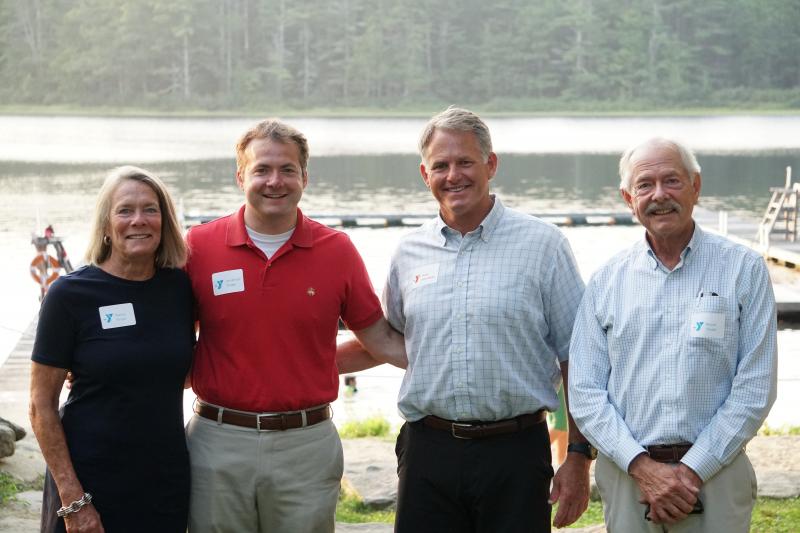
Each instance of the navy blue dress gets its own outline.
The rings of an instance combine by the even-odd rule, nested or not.
[[[72,370],[74,377],[73,385],[62,411],[62,422],[71,459],[84,490],[93,495],[93,501],[107,532],[182,532],[186,530],[189,500],[189,466],[183,419],[183,383],[190,366],[194,341],[191,287],[186,273],[176,269],[161,269],[148,281],[130,281],[114,277],[93,266],[87,266],[57,280],[48,292],[42,304],[32,359],[38,363]],[[62,505],[51,478],[45,482],[42,531],[64,531],[63,519],[55,519],[55,510]]]

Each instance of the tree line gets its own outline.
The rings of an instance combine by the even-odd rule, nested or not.
[[[0,0],[0,98],[4,104],[144,107],[158,109],[232,110],[254,108],[360,107],[414,109],[452,102],[495,110],[666,109],[681,107],[756,107],[800,108],[800,2],[791,0],[378,0]]]

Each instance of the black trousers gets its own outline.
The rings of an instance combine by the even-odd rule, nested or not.
[[[404,423],[398,437],[396,447],[399,481],[395,533],[496,533],[537,533],[550,531],[551,507],[547,502],[553,472],[548,431],[546,422],[516,433],[481,439],[465,440],[455,438],[447,432],[427,427],[420,422]]]

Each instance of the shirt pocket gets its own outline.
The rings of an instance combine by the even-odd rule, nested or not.
[[[685,326],[686,338],[686,343],[690,356],[722,358],[728,355],[728,351],[734,349],[734,345],[731,341],[736,337],[735,333],[738,329],[738,313],[726,296],[705,295],[696,300],[690,308]]]

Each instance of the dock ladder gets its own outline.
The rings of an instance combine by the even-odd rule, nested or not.
[[[785,239],[793,242],[797,239],[798,203],[798,196],[800,196],[800,183],[792,184],[791,167],[787,167],[785,187],[770,187],[771,197],[763,218],[759,226],[758,241],[763,248],[769,248],[770,234],[783,234]]]

